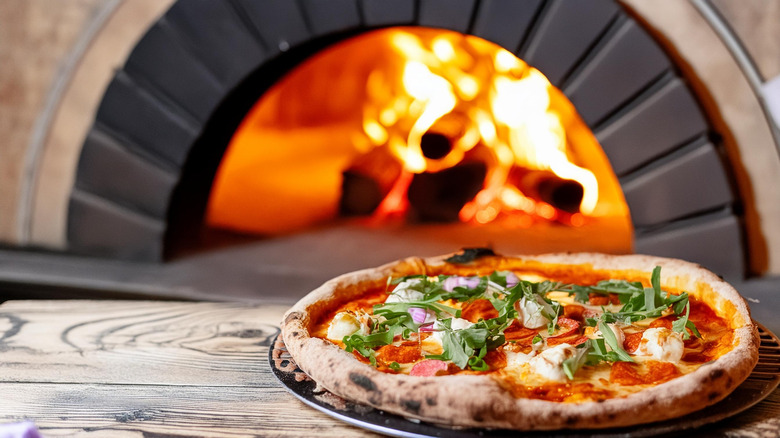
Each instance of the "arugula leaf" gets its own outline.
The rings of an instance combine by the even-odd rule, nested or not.
[[[598,338],[589,340],[591,348],[587,355],[586,365],[596,365],[602,362],[614,362],[623,361],[619,355],[614,351],[608,350],[604,338]]]
[[[488,280],[499,285],[504,288],[506,288],[507,284],[506,276],[508,271],[495,271],[488,276]]]
[[[583,286],[577,285],[573,285],[570,294],[574,294],[575,300],[581,303],[586,303],[589,301],[591,288]]]
[[[701,335],[693,322],[689,320],[690,308],[690,302],[686,300],[685,307],[685,314],[676,320],[672,324],[672,330],[676,332],[682,333],[684,341],[690,338],[690,335],[686,329],[686,328],[690,329],[697,338],[701,338]]]
[[[374,348],[392,343],[394,336],[393,331],[388,331],[384,332],[374,333],[367,335],[363,335],[356,333],[343,337],[343,342],[345,345],[345,351],[350,352],[355,350],[364,357],[368,358],[372,366],[376,366],[376,360]]]
[[[614,293],[619,296],[621,303],[625,303],[628,299],[638,293],[642,293],[644,288],[640,282],[629,282],[625,280],[603,280],[592,286],[585,286],[570,284],[559,284],[555,290],[566,292],[575,296],[575,300],[581,303],[588,303],[590,298],[590,294],[594,293],[602,295],[607,295]]]
[[[457,331],[458,334],[463,342],[470,347],[475,349],[480,348],[485,345],[489,333],[487,329],[474,326],[465,329]]]
[[[454,331],[446,331],[443,336],[443,341],[442,343],[444,351],[444,355],[449,356],[448,360],[450,360],[461,369],[465,369],[474,350],[470,348],[468,352]]]
[[[656,295],[660,295],[661,293],[660,276],[661,268],[660,266],[656,266],[653,270],[652,274],[651,275],[651,283],[652,287],[655,292]]]
[[[679,315],[685,311],[688,305],[689,301],[689,297],[687,292],[684,292],[674,298],[673,308],[673,312],[677,315]]]
[[[430,310],[436,313],[437,317],[441,317],[445,316],[450,317],[460,317],[461,310],[441,304],[434,300],[427,299],[423,301],[399,302],[387,303],[375,305],[373,308],[374,315],[383,316],[388,319],[392,317],[402,317],[403,313],[408,313],[407,310],[412,307],[422,308]]]
[[[543,311],[543,316],[551,321],[548,324],[548,334],[551,335],[554,333],[557,327],[558,318],[562,310],[562,305],[555,301],[548,300],[543,298],[552,308],[552,313],[547,312]]]
[[[445,291],[439,294],[435,295],[436,299],[444,301],[451,299],[460,302],[472,300],[480,297],[485,294],[485,293],[488,288],[489,281],[487,277],[481,277],[478,285],[472,289],[464,286],[457,286],[453,288],[453,291],[448,293]],[[425,296],[429,299],[432,296]]]
[[[644,288],[640,282],[631,282],[624,280],[603,280],[598,282],[595,286],[591,286],[590,288],[593,292],[602,293],[615,293],[621,295],[632,295],[643,291]]]
[[[584,343],[577,346],[577,351],[573,357],[566,359],[562,362],[562,369],[569,380],[573,380],[576,373],[587,361],[588,355],[592,348],[591,346],[590,339]]]
[[[657,293],[653,288],[648,288],[644,290],[644,309],[648,311],[652,311],[652,310],[656,309],[656,297]]]
[[[603,338],[606,343],[616,355],[618,359],[617,361],[634,362],[633,358],[628,354],[618,342],[616,336],[612,330],[607,324],[603,322],[599,322],[598,327],[602,334]]]
[[[442,320],[442,341],[443,353],[439,355],[430,355],[426,358],[451,361],[461,369],[469,368],[479,371],[489,370],[489,366],[482,360],[489,350],[497,348],[505,342],[503,331],[509,324],[498,324],[491,322],[496,320],[482,321],[467,328],[455,331],[451,327],[452,319]]]

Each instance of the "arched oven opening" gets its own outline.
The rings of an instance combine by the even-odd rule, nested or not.
[[[648,253],[694,260],[729,278],[742,278],[762,263],[760,252],[747,247],[739,191],[717,130],[713,128],[690,84],[663,47],[621,4],[608,0],[586,3],[555,1],[504,2],[483,0],[378,2],[345,0],[330,2],[177,2],[141,39],[107,89],[82,151],[68,212],[68,251],[127,260],[183,262],[231,243],[244,243],[231,257],[246,258],[239,264],[305,276],[312,270],[308,283],[291,283],[283,274],[275,284],[312,285],[340,272],[410,255],[432,255],[474,245],[491,245],[504,252],[583,250]],[[383,121],[381,113],[393,98],[370,104],[346,101],[358,107],[360,127],[347,133],[325,134],[314,125],[312,141],[301,131],[284,134],[278,129],[290,121],[273,114],[299,107],[298,119],[310,110],[305,92],[301,100],[281,101],[292,92],[274,90],[301,66],[332,50],[384,30],[423,41],[421,47],[432,53],[437,34],[489,42],[527,67],[507,82],[533,79],[537,68],[550,84],[550,101],[571,102],[570,119],[582,123],[565,135],[567,168],[598,172],[575,177],[554,171],[550,162],[531,164],[520,159],[510,143],[526,129],[507,125],[494,112],[486,116],[493,130],[504,130],[496,146],[488,141],[490,128],[480,133],[478,113],[496,102],[472,110],[442,110],[412,134],[425,109],[397,124],[398,114]],[[320,193],[312,197],[303,196],[283,208],[280,198],[293,196],[289,188],[257,196],[234,185],[233,217],[218,208],[222,174],[229,172],[233,147],[243,136],[267,135],[245,150],[277,152],[279,136],[307,143],[298,150],[283,142],[291,178],[323,171],[318,161],[336,161],[323,182],[314,181],[295,193]],[[340,135],[351,140],[335,147],[348,150],[334,156],[315,141]],[[265,156],[266,188],[284,175],[272,157]],[[276,203],[280,209],[261,211],[256,219],[240,224],[253,210],[240,210],[265,196],[257,205]],[[609,217],[588,203],[595,193],[617,207]],[[420,91],[404,90],[409,108],[413,100],[430,101],[431,84]],[[457,81],[424,63],[422,76],[445,79],[451,89]],[[594,143],[587,148],[572,141],[578,129]],[[349,85],[369,97],[368,79]],[[496,89],[495,78],[480,78],[484,90]],[[318,83],[338,87],[339,78],[324,77]],[[112,178],[110,169],[123,169],[125,179]],[[243,127],[254,122],[265,128],[253,133]],[[310,73],[291,87],[300,88],[313,78]],[[602,189],[593,189],[584,181],[595,177]],[[257,109],[267,99],[272,103],[266,114]],[[308,269],[315,263],[329,264],[328,269]],[[344,67],[332,59],[326,63],[337,70]],[[402,194],[390,208],[394,189]],[[382,81],[379,90],[397,86]],[[391,219],[402,215],[402,227]]]
[[[532,252],[585,250],[619,253],[632,251],[632,231],[621,189],[600,146],[565,96],[540,73],[494,43],[453,32],[417,27],[371,31],[332,46],[308,60],[265,91],[236,130],[216,174],[204,220],[207,232],[216,228],[271,237],[304,231],[309,227],[358,227],[369,233],[387,233],[406,241],[410,249],[419,244],[419,228],[436,235],[442,252],[465,245],[494,245],[504,252]],[[344,259],[354,252],[332,249],[330,254]],[[207,180],[201,172],[194,172],[196,182]],[[375,252],[383,252],[370,242],[363,242]],[[193,230],[189,230],[184,242],[192,242]],[[201,210],[186,217],[203,217]],[[190,187],[181,193],[196,193]],[[184,229],[175,223],[170,229]],[[203,163],[219,162],[213,158]]]

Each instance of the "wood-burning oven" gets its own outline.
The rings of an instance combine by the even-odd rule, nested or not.
[[[714,99],[703,80],[673,44],[674,34],[658,28],[652,11],[638,2],[534,0],[518,1],[484,0],[334,0],[264,1],[238,0],[221,2],[177,1],[145,31],[103,92],[83,142],[67,196],[62,237],[36,242],[29,230],[18,246],[53,247],[67,254],[150,263],[181,263],[181,255],[197,238],[214,178],[229,142],[254,104],[280,79],[311,56],[337,44],[379,29],[398,27],[446,30],[481,38],[504,48],[540,71],[566,96],[601,145],[625,197],[634,231],[633,242],[617,250],[678,257],[698,262],[733,280],[775,272],[770,258],[772,236],[763,230],[774,218],[759,220],[752,187],[742,175],[745,171],[732,129],[712,103]],[[453,235],[447,226],[424,226],[410,233],[410,241],[425,235]],[[387,256],[420,254],[441,246],[421,244],[395,248]],[[502,235],[511,240],[511,230],[492,230],[475,238],[492,244]],[[439,242],[458,250],[458,238],[446,237]],[[293,245],[288,255],[300,256],[300,246]],[[357,232],[364,238],[372,232]]]

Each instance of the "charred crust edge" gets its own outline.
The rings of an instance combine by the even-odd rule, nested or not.
[[[445,262],[455,264],[465,264],[470,263],[480,258],[490,256],[496,256],[496,254],[492,248],[480,247],[475,248],[463,248],[462,253],[454,255],[445,259]]]
[[[377,388],[375,383],[368,377],[362,374],[354,372],[349,373],[349,378],[353,383],[367,391],[376,391]]]
[[[421,406],[422,405],[420,401],[408,399],[405,399],[400,401],[401,406],[406,410],[415,414],[419,413]]]
[[[291,321],[296,320],[302,320],[304,316],[303,313],[296,311],[297,312],[292,312],[286,315],[284,318],[283,324],[286,325],[290,323]]]

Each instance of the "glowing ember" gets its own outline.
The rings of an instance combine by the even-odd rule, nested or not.
[[[550,220],[558,220],[559,212],[549,204],[530,197],[510,178],[513,167],[550,171],[561,179],[575,181],[583,190],[579,211],[585,215],[593,214],[599,199],[598,181],[592,172],[571,162],[568,156],[565,129],[556,109],[552,107],[550,94],[554,89],[544,76],[507,51],[477,38],[450,33],[423,36],[397,30],[388,38],[397,56],[395,61],[372,72],[367,84],[368,100],[364,107],[363,131],[373,147],[384,147],[402,163],[404,172],[377,211],[380,216],[401,213],[408,205],[401,200],[411,179],[410,174],[442,170],[463,161],[472,149],[481,148],[480,158],[491,163],[482,191],[459,212],[461,220],[487,224],[504,214],[520,213]],[[420,141],[426,133],[441,131],[450,138],[453,147],[445,156],[432,159],[425,155]],[[582,224],[583,218],[581,214],[576,220],[568,220],[573,225]],[[456,130],[446,124],[460,123]]]

